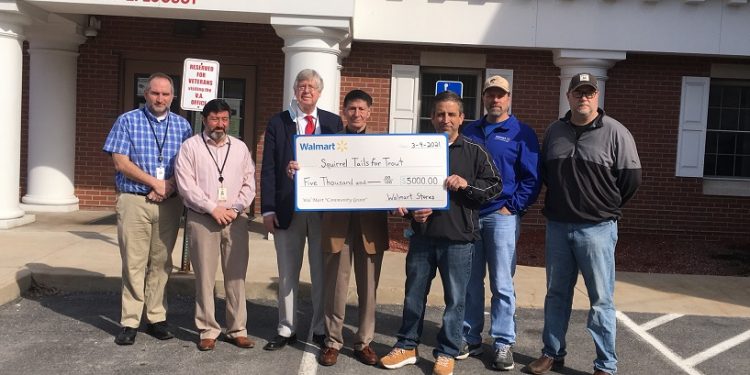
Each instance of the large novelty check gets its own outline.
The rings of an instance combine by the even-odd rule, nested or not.
[[[295,157],[300,167],[295,176],[297,210],[314,210],[318,211],[337,210],[385,210],[399,207],[445,209],[448,205],[448,194],[443,185],[448,173],[448,142],[445,134],[374,134],[370,135],[323,135],[295,137]]]

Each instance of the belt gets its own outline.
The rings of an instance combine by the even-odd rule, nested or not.
[[[129,194],[141,196],[147,196],[148,194],[149,193],[133,192],[120,192],[124,194]],[[174,192],[169,196],[166,198],[172,198],[176,196],[177,196],[177,192]]]
[[[124,194],[129,194],[141,196],[145,196],[149,195],[147,193],[135,192],[120,192]]]
[[[209,215],[210,217],[210,214],[202,212],[197,211],[191,208],[188,208],[188,210],[194,213],[201,215]]]

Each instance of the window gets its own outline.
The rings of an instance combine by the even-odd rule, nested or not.
[[[704,168],[703,172],[704,176],[750,178],[750,80],[712,79],[710,85],[705,150]]]
[[[682,84],[676,166],[675,176],[701,178],[705,195],[734,196],[750,197],[750,66],[743,65],[713,64],[711,77],[682,77]]]
[[[464,106],[464,124],[467,124],[481,117],[481,98],[479,98],[482,72],[466,70],[454,71],[424,69],[421,75],[419,129],[419,133],[434,133],[434,128],[431,122],[431,115],[430,111],[432,103],[432,99],[435,95],[436,85],[437,81],[455,81],[463,83],[463,94],[462,98]]]
[[[228,131],[230,135],[243,139],[247,137],[244,124],[245,100],[246,80],[239,78],[220,78],[218,94],[219,98],[224,99],[230,106],[232,110],[230,125]],[[170,111],[184,116],[192,124],[194,132],[196,133],[202,130],[201,112],[195,111],[181,111],[179,95],[181,91],[181,76],[177,75],[170,75],[173,81],[174,87],[174,95],[172,103],[170,107]],[[138,73],[134,75],[133,104],[134,108],[143,108],[145,104],[144,90],[148,82],[149,73]]]
[[[473,66],[454,67],[428,68],[422,68],[416,65],[399,65],[393,64],[391,74],[391,90],[389,120],[389,133],[396,134],[404,134],[420,132],[435,132],[430,120],[430,105],[435,92],[435,85],[437,81],[458,81],[463,83],[463,97],[465,117],[464,125],[483,116],[483,111],[480,94],[481,86],[486,78],[495,75],[500,75],[507,79],[512,89],[513,85],[513,71],[508,69],[480,68]]]

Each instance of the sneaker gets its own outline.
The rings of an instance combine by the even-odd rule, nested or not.
[[[447,356],[442,355],[437,357],[433,370],[432,375],[452,375],[454,367],[455,362],[454,358]]]
[[[482,343],[474,344],[469,344],[465,341],[459,353],[454,359],[461,360],[465,359],[470,356],[474,357],[481,356],[483,352]]]
[[[394,347],[386,356],[382,357],[380,361],[382,366],[387,369],[397,369],[409,364],[414,364],[417,362],[418,354],[416,348],[412,349],[407,349]]]
[[[503,371],[508,371],[514,369],[514,363],[512,347],[509,345],[505,345],[495,349],[494,358],[492,364],[493,369]]]

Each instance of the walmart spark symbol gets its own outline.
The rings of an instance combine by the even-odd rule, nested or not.
[[[346,152],[348,148],[348,144],[346,141],[342,140],[339,140],[335,148],[341,152]]]

